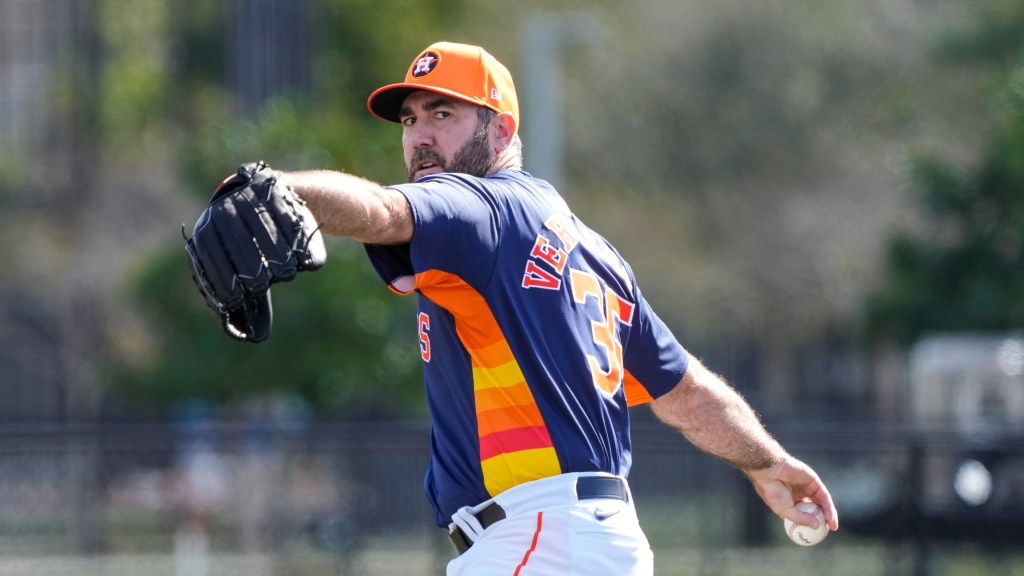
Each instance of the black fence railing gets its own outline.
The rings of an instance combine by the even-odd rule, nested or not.
[[[22,573],[4,566],[56,557],[129,562],[183,562],[199,553],[209,555],[209,574],[227,562],[266,562],[280,572],[390,574],[389,561],[406,567],[401,574],[438,574],[449,555],[443,531],[435,528],[421,488],[428,447],[427,424],[382,423],[353,425],[249,426],[219,425],[190,426],[154,425],[26,426],[0,428],[0,573]],[[824,553],[841,565],[832,573],[956,575],[967,562],[974,574],[1003,573],[1024,566],[1018,551],[1024,521],[1024,493],[1021,489],[1024,442],[1009,436],[983,445],[944,434],[889,430],[779,428],[776,433],[793,453],[813,464],[831,488],[841,513],[842,529],[813,550],[798,548],[784,539],[781,527],[738,472],[693,448],[666,427],[640,419],[634,430],[634,465],[630,480],[641,518],[658,558],[658,574],[726,574],[742,571],[771,557],[773,565],[797,567]]]

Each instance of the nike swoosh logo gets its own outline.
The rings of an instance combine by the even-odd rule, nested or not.
[[[594,517],[599,521],[604,521],[622,511],[620,510],[616,510],[607,512],[600,510],[594,510]]]

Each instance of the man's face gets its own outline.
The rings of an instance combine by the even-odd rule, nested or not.
[[[424,176],[444,172],[457,172],[482,177],[487,175],[494,163],[494,150],[488,125],[480,123],[476,105],[429,91],[418,91],[409,95],[405,100],[399,115],[403,128],[403,145],[405,164],[409,181],[413,182]]]

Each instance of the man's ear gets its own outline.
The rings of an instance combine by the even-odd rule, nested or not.
[[[515,117],[509,111],[498,115],[494,118],[495,132],[495,145],[498,152],[502,151],[508,147],[512,142],[517,130],[517,125]]]

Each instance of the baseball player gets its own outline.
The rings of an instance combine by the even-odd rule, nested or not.
[[[516,89],[508,70],[481,47],[440,41],[415,57],[403,82],[381,87],[368,98],[369,111],[382,119],[400,124],[408,184],[385,186],[337,171],[275,172],[276,178],[305,202],[324,233],[351,237],[365,244],[370,261],[392,292],[417,295],[419,346],[432,421],[430,462],[424,486],[439,525],[446,528],[458,554],[448,565],[448,575],[652,575],[653,556],[637,518],[627,479],[632,461],[628,406],[649,402],[655,414],[699,448],[731,463],[747,476],[762,499],[780,517],[815,526],[817,519],[794,508],[794,503],[807,498],[822,506],[829,528],[838,529],[838,515],[826,487],[810,467],[789,455],[766,431],[742,397],[685,350],[647,303],[629,266],[610,243],[579,220],[550,184],[523,171]]]

